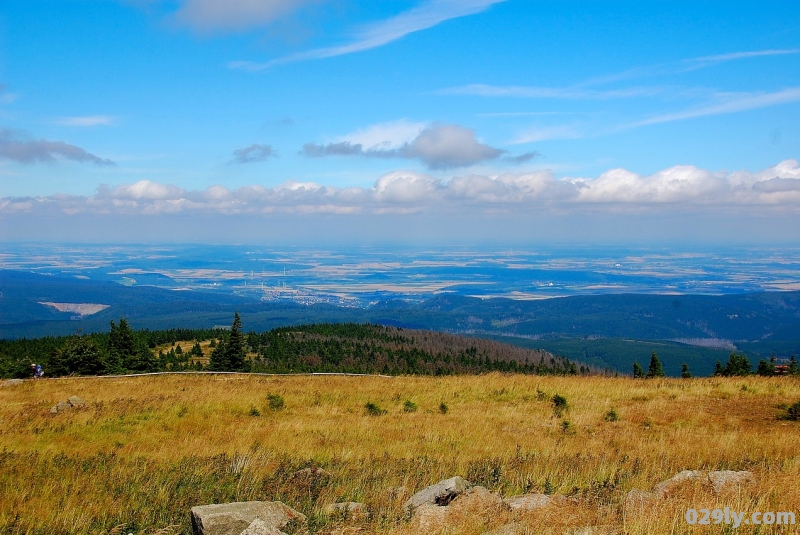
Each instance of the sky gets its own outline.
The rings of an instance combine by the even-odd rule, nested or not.
[[[800,244],[800,6],[797,2],[446,0],[4,0],[0,6],[0,237],[1,241],[274,243],[615,243]]]

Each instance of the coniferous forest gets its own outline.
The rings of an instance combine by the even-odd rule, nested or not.
[[[527,349],[488,340],[420,330],[414,330],[371,324],[314,324],[277,328],[262,333],[245,332],[237,313],[230,329],[200,329],[134,330],[124,318],[111,323],[109,332],[32,339],[0,340],[0,374],[4,377],[24,377],[29,375],[31,363],[41,364],[49,377],[76,375],[101,375],[166,371],[228,371],[270,373],[309,373],[313,372],[406,375],[436,375],[475,374],[495,371],[547,375],[588,374],[595,370],[542,350]]]

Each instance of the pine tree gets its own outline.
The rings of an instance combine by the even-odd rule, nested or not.
[[[692,375],[689,369],[689,367],[687,363],[683,363],[682,365],[681,376],[683,378],[692,378]]]
[[[726,373],[721,363],[722,362],[718,360],[715,365],[715,367],[714,371],[712,375],[715,376],[722,376]]]
[[[228,363],[228,367],[229,371],[248,371],[245,360],[246,356],[246,339],[245,335],[242,331],[242,323],[238,312],[236,312],[226,349],[226,359]]]
[[[655,351],[653,350],[650,363],[648,370],[647,377],[649,378],[664,377],[665,373],[662,365]]]
[[[109,355],[108,364],[109,373],[118,373],[123,371],[123,369],[131,369],[129,365],[130,361],[137,351],[136,342],[134,334],[126,320],[121,317],[117,327],[112,319],[110,326],[110,332],[108,340],[108,351]]]
[[[639,362],[634,362],[633,367],[633,377],[636,378],[641,378],[644,376],[644,372],[642,368],[638,363]]]
[[[775,365],[771,362],[761,359],[758,364],[756,373],[760,376],[773,376],[775,373]]]
[[[209,362],[209,369],[213,371],[248,371],[248,364],[245,360],[246,354],[245,336],[242,330],[242,324],[238,311],[235,315],[230,334],[226,340],[223,338],[212,352]]]
[[[794,354],[791,357],[789,366],[788,371],[790,375],[796,375],[800,374],[800,366],[798,366],[798,363],[796,358]]]

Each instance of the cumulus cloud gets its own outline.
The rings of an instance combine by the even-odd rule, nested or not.
[[[65,159],[83,163],[91,163],[97,165],[115,165],[111,160],[101,158],[79,147],[60,141],[52,141],[41,139],[28,139],[22,131],[8,129],[0,130],[0,157],[13,161],[27,164],[40,162],[47,163],[54,163],[61,159]]]
[[[293,12],[302,6],[320,0],[185,0],[174,15],[178,23],[189,26],[202,32],[225,31],[243,31],[266,25]]]
[[[267,160],[268,158],[277,156],[271,145],[258,144],[254,144],[247,147],[240,149],[233,150],[233,158],[231,162],[240,164],[260,162]]]
[[[495,159],[507,152],[490,146],[478,141],[473,130],[456,125],[442,124],[434,124],[422,129],[415,138],[395,148],[391,148],[392,141],[379,142],[365,149],[363,144],[344,141],[322,145],[311,143],[305,144],[300,153],[310,157],[318,157],[334,155],[350,156],[357,155],[369,157],[415,159],[422,160],[430,169],[440,169],[464,167]]]
[[[549,170],[491,175],[466,174],[444,181],[423,173],[398,171],[380,176],[371,187],[338,188],[309,182],[289,182],[270,188],[259,185],[230,189],[217,185],[204,190],[194,191],[146,180],[127,185],[101,186],[93,196],[54,195],[47,197],[0,198],[0,215],[23,213],[104,214],[146,215],[183,213],[256,214],[284,213],[291,214],[351,214],[466,213],[475,214],[504,212],[512,214],[545,213],[552,211],[560,213],[654,213],[659,211],[707,214],[715,210],[734,210],[738,213],[769,213],[773,210],[793,214],[800,214],[800,162],[787,159],[773,167],[756,172],[742,171],[728,172],[708,171],[692,166],[676,166],[645,176],[623,169],[611,169],[594,178],[572,177],[558,178]]]

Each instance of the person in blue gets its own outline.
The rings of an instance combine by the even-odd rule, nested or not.
[[[31,366],[32,371],[34,379],[38,379],[44,376],[44,373],[41,365],[39,364],[32,363]]]

